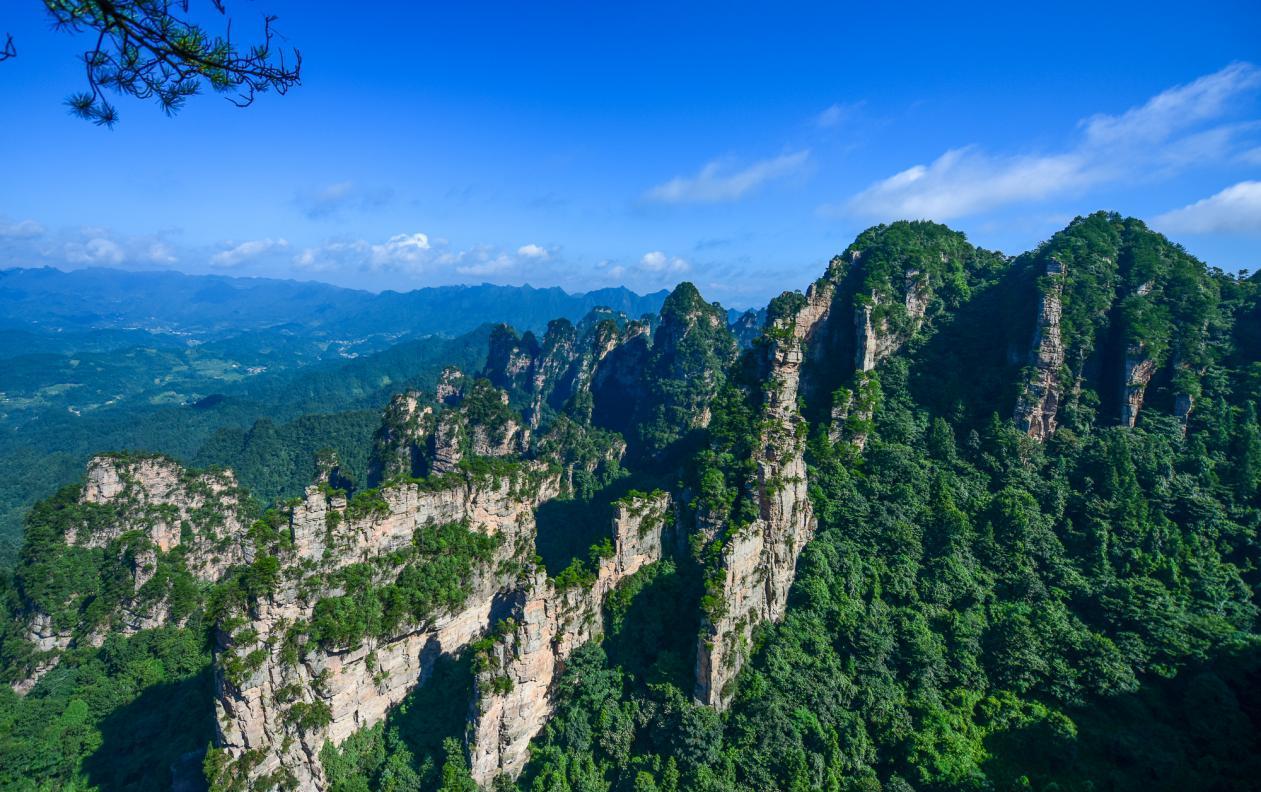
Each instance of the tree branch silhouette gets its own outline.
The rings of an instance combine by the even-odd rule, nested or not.
[[[82,55],[89,88],[66,99],[72,114],[110,128],[118,121],[118,111],[105,95],[109,92],[157,102],[168,116],[180,111],[188,98],[208,86],[239,107],[249,106],[259,93],[273,90],[281,94],[300,84],[301,54],[296,48],[288,58],[285,50],[272,48],[278,36],[273,27],[276,16],[264,15],[262,42],[239,48],[232,38],[232,25],[223,0],[209,0],[210,5],[227,20],[224,35],[214,35],[188,17],[190,0],[43,0],[57,30],[97,33],[93,46]],[[6,53],[12,49],[11,38]]]

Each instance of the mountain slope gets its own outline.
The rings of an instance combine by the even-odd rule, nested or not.
[[[2,668],[25,696],[0,695],[0,722],[16,724],[0,757],[0,781],[107,784],[125,771],[156,785],[127,736],[102,746],[105,723],[120,712],[152,718],[138,668],[175,687],[212,675],[214,688],[182,699],[217,722],[204,770],[214,787],[623,789],[860,790],[1250,788],[1261,749],[1261,636],[1257,625],[1261,559],[1261,434],[1255,337],[1261,284],[1211,270],[1137,221],[1102,213],[1079,219],[1036,250],[1010,260],[934,223],[896,223],[865,231],[806,293],[786,293],[767,307],[763,333],[742,355],[721,311],[684,283],[668,298],[656,323],[613,316],[552,323],[542,338],[497,327],[481,370],[453,371],[391,399],[371,444],[370,487],[355,486],[326,454],[304,494],[261,515],[225,505],[226,523],[205,520],[198,498],[235,491],[221,474],[183,472],[160,460],[101,457],[84,486],[43,505],[7,598]],[[89,736],[53,761],[37,760],[73,726]],[[275,428],[261,427],[250,467],[265,471]],[[199,776],[188,760],[158,752],[180,782]],[[169,639],[191,643],[185,666],[172,661]],[[568,562],[552,565],[539,555],[564,544]],[[127,634],[97,648],[103,624]],[[99,703],[111,679],[120,695]]]

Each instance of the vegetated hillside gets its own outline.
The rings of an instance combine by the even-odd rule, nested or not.
[[[240,381],[197,379],[177,401],[152,403],[146,400],[130,400],[79,414],[51,410],[26,423],[0,425],[0,458],[9,474],[0,479],[0,566],[8,566],[20,545],[22,521],[31,504],[80,477],[88,457],[103,448],[159,452],[184,460],[238,467],[243,480],[265,500],[297,494],[310,478],[310,453],[326,445],[341,451],[351,469],[363,474],[376,413],[400,387],[432,387],[447,364],[478,368],[485,355],[487,328],[453,339],[430,338],[404,342],[366,357],[319,363],[289,371],[262,374]],[[262,455],[275,455],[275,464],[262,461]],[[282,429],[264,441],[275,424]],[[371,419],[359,411],[371,410]],[[282,425],[300,418],[292,427]]]
[[[787,293],[767,307],[764,333],[742,355],[720,312],[684,284],[671,295],[656,326],[614,317],[551,324],[541,338],[500,327],[491,334],[483,379],[454,372],[393,398],[372,438],[365,490],[324,456],[315,489],[253,521],[226,483],[155,462],[100,460],[93,484],[39,505],[11,586],[0,663],[24,694],[0,693],[0,785],[156,788],[206,775],[217,789],[298,783],[330,789],[729,790],[1250,789],[1261,774],[1261,648],[1257,619],[1261,473],[1261,282],[1212,270],[1138,221],[1101,213],[1078,219],[1035,250],[1014,258],[972,247],[961,234],[934,223],[897,223],[865,231],[805,294]],[[274,454],[287,478],[296,458],[271,450],[287,432],[314,446],[319,423],[219,438],[263,477]],[[119,500],[109,470],[130,466],[163,502]],[[214,496],[226,520],[206,520],[205,499]],[[168,527],[179,514],[189,526],[175,545]],[[169,701],[178,700],[188,716],[172,723]]]

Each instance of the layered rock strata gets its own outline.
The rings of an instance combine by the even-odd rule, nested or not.
[[[882,300],[882,296],[874,292],[855,309],[855,369],[860,373],[872,370],[882,361],[902,347],[923,321],[929,302],[929,290],[926,281],[917,270],[911,269],[905,273],[904,306],[908,326],[903,332],[894,332],[886,319],[873,319]],[[856,250],[852,257],[853,261],[859,261],[862,255]]]
[[[1120,419],[1121,425],[1130,428],[1134,428],[1142,406],[1146,389],[1156,371],[1156,363],[1146,354],[1142,345],[1135,345],[1127,348],[1124,364],[1121,392],[1121,410]]]

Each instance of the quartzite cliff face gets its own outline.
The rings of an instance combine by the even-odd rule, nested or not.
[[[23,693],[59,662],[61,652],[76,645],[99,646],[109,633],[126,635],[170,623],[179,623],[188,615],[173,598],[181,578],[213,583],[252,556],[244,537],[243,497],[230,471],[189,472],[172,460],[158,456],[99,455],[88,463],[85,482],[69,504],[56,506],[55,535],[46,536],[44,553],[51,558],[80,549],[99,551],[124,571],[125,586],[98,586],[85,579],[88,589],[58,590],[59,601],[46,601],[36,593],[45,580],[18,580],[27,598],[27,637],[37,652],[29,674],[13,686]],[[112,578],[109,568],[100,573]]]
[[[1033,370],[1017,404],[1014,418],[1016,426],[1036,440],[1044,440],[1054,433],[1062,394],[1061,380],[1065,354],[1060,328],[1064,272],[1063,265],[1053,259],[1047,263],[1046,273],[1047,283],[1041,297],[1041,304],[1031,345],[1030,360]]]
[[[524,465],[490,474],[453,474],[435,485],[400,483],[382,488],[378,504],[365,514],[356,513],[342,496],[313,487],[291,514],[292,549],[280,558],[286,571],[274,590],[252,603],[233,629],[224,631],[217,703],[218,745],[228,760],[223,771],[226,776],[247,777],[263,786],[289,778],[308,788],[324,788],[324,778],[318,755],[326,740],[338,744],[355,731],[380,722],[390,708],[425,680],[439,654],[458,652],[492,628],[529,574],[528,561],[533,555],[534,507],[558,493],[559,474],[539,465]],[[458,607],[439,608],[422,621],[404,620],[394,629],[365,637],[357,646],[328,646],[313,638],[309,629],[319,600],[355,593],[328,584],[339,579],[336,573],[352,564],[371,564],[375,585],[400,572],[394,555],[423,540],[425,534],[454,523],[495,541],[490,556],[475,563],[460,583],[467,588]]]
[[[500,774],[515,777],[527,762],[529,742],[541,729],[551,712],[550,687],[565,659],[581,644],[599,638],[603,630],[602,606],[606,596],[629,577],[665,555],[665,530],[674,523],[670,495],[660,492],[646,495],[633,495],[617,503],[613,529],[613,553],[601,559],[591,584],[560,589],[539,570],[533,571],[516,595],[506,618],[491,643],[481,649],[469,741],[472,777],[484,786]]]
[[[802,306],[789,316],[773,318],[764,339],[763,353],[767,387],[763,410],[765,427],[756,452],[758,518],[727,540],[721,551],[718,569],[711,571],[712,606],[704,619],[697,649],[695,700],[722,710],[732,696],[731,684],[748,656],[750,636],[760,622],[781,619],[795,572],[798,553],[813,536],[816,524],[808,496],[804,448],[804,420],[797,409],[802,365],[809,342],[828,318],[834,294],[834,286],[825,280],[811,287]]]

